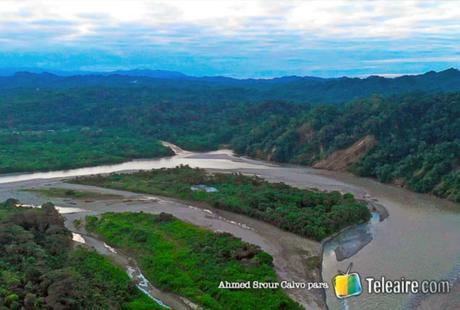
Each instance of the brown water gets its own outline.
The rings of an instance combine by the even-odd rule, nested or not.
[[[328,281],[340,270],[345,270],[352,261],[354,271],[359,273],[362,279],[368,276],[377,277],[384,276],[390,279],[399,279],[403,276],[407,279],[428,280],[450,279],[452,283],[459,277],[460,251],[460,205],[451,203],[425,195],[417,194],[393,187],[384,185],[372,180],[362,179],[350,176],[330,173],[325,173],[339,180],[365,190],[388,209],[390,216],[384,222],[374,221],[355,229],[365,229],[372,233],[374,240],[354,256],[341,262],[336,261],[334,251],[337,240],[353,232],[352,230],[327,243],[324,248],[323,265],[323,278]],[[370,295],[365,292],[359,297],[352,297],[345,301],[339,301],[330,289],[327,293],[327,302],[330,309],[406,309],[415,308],[421,304],[416,301],[422,296],[400,295]],[[445,303],[444,310],[449,304],[454,310],[459,308],[457,291],[450,294],[436,297]],[[458,280],[455,285],[459,285]]]
[[[281,181],[300,187],[313,187],[322,189],[352,192],[358,197],[371,196],[388,209],[390,216],[383,223],[376,220],[348,231],[324,245],[323,268],[323,279],[329,283],[338,270],[345,270],[350,262],[354,263],[353,271],[358,272],[362,278],[369,276],[378,277],[383,275],[387,278],[396,279],[403,277],[410,279],[456,279],[458,275],[460,260],[460,209],[459,205],[425,195],[415,194],[402,189],[381,184],[372,180],[360,178],[340,173],[315,170],[303,167],[279,166],[257,161],[234,157],[229,150],[205,153],[182,152],[175,156],[161,159],[133,161],[121,164],[64,171],[4,176],[0,177],[0,198],[5,198],[9,191],[16,188],[15,181],[23,188],[34,184],[26,180],[46,179],[131,170],[142,170],[165,167],[174,167],[180,164],[211,169],[239,171],[245,173],[258,175],[272,181]],[[329,309],[405,309],[420,305],[426,304],[428,299],[407,295],[368,295],[364,293],[360,296],[351,298],[342,303],[333,295],[333,289],[326,292]],[[370,231],[374,240],[352,257],[341,262],[336,261],[334,251],[339,239],[361,230]],[[455,306],[458,299],[458,287],[453,294],[435,297],[447,305]],[[31,197],[24,193],[24,201]],[[296,247],[292,243],[288,247]]]
[[[189,152],[183,152],[174,156],[155,159],[146,159],[134,160],[118,164],[89,167],[65,170],[19,174],[0,175],[0,184],[17,182],[40,179],[46,179],[61,178],[99,174],[103,174],[122,171],[146,170],[162,168],[172,168],[181,165],[187,165],[195,167],[222,169],[229,169],[248,168],[255,167],[259,168],[263,167],[255,161],[247,160],[230,160],[227,158],[232,152],[228,150],[222,150],[214,152],[203,153],[204,158],[197,157],[196,154]]]
[[[448,279],[454,286],[451,294],[431,296],[391,295],[371,295],[365,294],[342,301],[336,298],[332,289],[326,290],[328,309],[411,309],[416,308],[427,309],[429,298],[443,305],[443,309],[459,309],[460,261],[460,205],[423,194],[416,194],[403,189],[383,184],[371,179],[355,177],[349,174],[298,167],[273,167],[265,170],[240,169],[240,171],[257,174],[269,180],[285,182],[294,186],[353,192],[357,198],[370,198],[385,206],[389,212],[389,217],[381,223],[375,215],[369,223],[348,230],[324,244],[323,261],[323,279],[332,285],[331,280],[337,274],[338,270],[345,271],[350,263],[353,262],[353,271],[358,272],[363,280],[367,276],[377,277],[384,276],[389,279],[395,279],[440,280]],[[340,241],[361,232],[372,234],[373,240],[355,255],[338,263],[334,251]]]

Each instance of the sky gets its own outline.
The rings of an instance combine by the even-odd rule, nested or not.
[[[68,71],[105,71],[140,68],[180,71],[186,74],[200,76],[220,75],[244,78],[248,77],[265,78],[288,75],[333,77],[340,76],[365,76],[372,75],[393,76],[443,70],[451,67],[460,68],[460,0],[440,1],[407,1],[403,0],[371,1],[347,0],[314,1],[230,0],[123,0],[0,0],[0,68],[33,68]]]

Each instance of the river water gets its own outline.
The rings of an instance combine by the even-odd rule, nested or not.
[[[441,280],[449,279],[459,285],[460,243],[460,206],[426,195],[416,194],[397,188],[381,184],[373,180],[362,179],[346,175],[326,173],[342,181],[366,190],[368,194],[375,198],[388,209],[390,216],[382,222],[374,221],[356,228],[368,230],[373,236],[373,241],[354,256],[341,262],[336,261],[334,252],[336,240],[354,232],[352,230],[326,244],[324,248],[323,263],[323,278],[328,281],[340,270],[346,270],[349,263],[353,262],[353,271],[358,272],[362,279],[368,276],[378,278],[382,275],[389,279],[399,279],[403,277],[407,279],[426,280]],[[329,290],[327,299],[330,309],[409,309],[418,307],[421,296],[402,295],[368,295],[365,289],[361,296],[353,297],[341,302],[333,296],[333,292]],[[442,309],[458,309],[460,305],[458,293],[453,292],[440,298],[447,304]]]
[[[284,166],[249,159],[234,157],[230,151],[221,151],[205,153],[194,153],[178,150],[178,154],[172,157],[149,160],[138,160],[116,165],[112,165],[63,171],[0,176],[0,187],[14,188],[16,182],[22,182],[30,180],[59,178],[122,171],[172,167],[182,164],[209,169],[239,171],[245,173],[258,175],[272,181],[281,181],[300,187],[353,192],[357,197],[362,198],[368,195],[386,207],[390,216],[382,222],[374,219],[370,223],[353,228],[324,244],[323,259],[323,279],[331,284],[331,280],[338,270],[346,270],[349,263],[353,262],[353,272],[358,272],[363,280],[367,276],[377,277],[384,276],[390,279],[404,278],[421,280],[450,279],[457,289],[460,263],[460,209],[459,205],[425,195],[412,193],[402,189],[382,184],[372,180],[355,177],[347,174],[316,170],[304,167]],[[364,291],[362,295],[341,301],[335,298],[333,290],[329,288],[326,292],[328,308],[333,309],[408,309],[423,305],[428,298],[422,296],[400,295],[369,295]],[[350,258],[337,263],[334,250],[340,240],[360,230],[368,232],[373,236],[373,240],[356,254]],[[444,304],[445,308],[458,309],[458,291],[439,297]]]
[[[247,160],[240,160],[236,157],[234,161],[228,159],[232,152],[228,150],[205,153],[208,158],[201,158],[194,153],[183,151],[179,155],[155,159],[135,160],[118,164],[98,166],[56,171],[19,174],[0,175],[0,184],[10,183],[38,179],[46,179],[61,178],[99,174],[103,174],[121,171],[127,171],[146,170],[164,168],[172,168],[181,165],[188,165],[192,167],[199,167],[213,169],[227,169],[250,168],[260,168],[265,166],[257,163],[257,161]]]

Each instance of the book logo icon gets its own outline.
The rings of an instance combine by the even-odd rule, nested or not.
[[[335,293],[337,298],[342,299],[348,298],[348,297],[360,295],[362,291],[362,288],[359,273],[351,273],[352,263],[350,263],[346,272],[344,273],[339,271],[339,273],[333,279],[333,285],[335,289]]]

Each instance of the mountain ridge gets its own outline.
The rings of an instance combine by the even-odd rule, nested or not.
[[[179,72],[138,70],[130,71],[116,71],[111,73],[62,76],[47,72],[36,73],[26,72],[17,72],[12,76],[0,76],[0,90],[25,89],[45,89],[50,90],[84,88],[143,88],[160,93],[162,100],[172,101],[178,96],[208,99],[206,93],[211,93],[216,100],[237,102],[285,101],[306,104],[338,104],[375,95],[389,96],[410,93],[435,93],[460,91],[460,71],[453,68],[438,72],[431,71],[418,75],[409,75],[393,78],[374,76],[364,78],[348,77],[332,78],[302,77],[292,76],[269,79],[236,79],[225,77],[190,77]]]
[[[380,78],[381,79],[394,79],[415,77],[436,74],[456,74],[460,75],[460,70],[453,67],[438,71],[431,70],[424,73],[416,74],[403,74],[393,77],[387,77],[383,75],[376,74],[372,74],[365,77],[348,76],[332,77],[322,77],[310,75],[288,75],[276,76],[268,78],[255,78],[253,77],[239,78],[222,75],[190,75],[177,71],[172,70],[152,69],[139,68],[119,70],[107,71],[64,70],[48,69],[44,69],[28,67],[8,68],[0,68],[0,77],[8,77],[13,76],[18,73],[25,73],[38,74],[47,73],[62,77],[95,75],[102,76],[120,75],[125,76],[133,76],[157,78],[174,79],[223,79],[245,81],[261,81],[284,80],[295,80],[299,79],[314,80],[356,79],[361,80]]]

